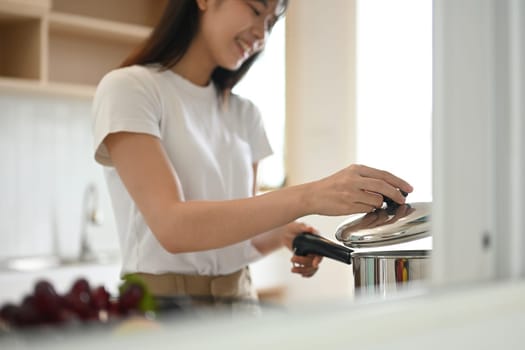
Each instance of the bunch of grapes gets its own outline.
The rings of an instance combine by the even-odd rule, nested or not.
[[[128,283],[120,290],[120,294],[117,298],[113,298],[103,285],[92,289],[87,280],[79,277],[73,284],[70,290],[63,295],[58,294],[52,284],[45,280],[41,280],[36,283],[32,294],[26,296],[19,305],[8,303],[2,306],[0,310],[0,324],[2,322],[10,328],[20,328],[44,325],[57,325],[75,322],[107,322],[112,319],[123,318],[130,314],[141,313],[140,304],[145,294],[145,287],[137,283]]]

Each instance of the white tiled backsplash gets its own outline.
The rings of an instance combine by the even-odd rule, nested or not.
[[[91,228],[89,232],[90,241],[95,251],[105,252],[118,250],[118,242],[114,221],[101,167],[94,161],[92,147],[90,102],[85,100],[63,99],[51,97],[0,94],[0,258],[18,256],[58,253],[66,257],[73,257],[79,253],[83,197],[88,183],[95,183],[99,193],[99,204],[105,220],[101,226]]]

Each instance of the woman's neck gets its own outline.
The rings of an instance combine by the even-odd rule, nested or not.
[[[211,76],[216,66],[209,57],[210,57],[205,49],[204,45],[199,45],[199,41],[196,37],[184,55],[176,65],[171,69],[176,73],[195,84],[201,86],[206,86],[210,83]]]

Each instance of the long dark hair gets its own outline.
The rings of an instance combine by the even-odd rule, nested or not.
[[[166,69],[172,68],[185,54],[197,32],[199,23],[199,9],[195,0],[168,0],[166,7],[162,16],[150,35],[141,46],[123,61],[120,67],[125,67],[138,64],[142,65],[154,63],[159,63]],[[223,94],[232,89],[242,78],[256,60],[260,53],[253,55],[242,64],[237,70],[233,71],[218,67],[213,71],[211,79],[221,94]],[[282,16],[288,4],[288,0],[281,0],[280,5],[280,16]]]

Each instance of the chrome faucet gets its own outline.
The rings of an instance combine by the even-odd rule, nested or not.
[[[90,227],[102,225],[103,221],[103,217],[102,212],[99,208],[99,195],[97,187],[91,182],[87,187],[84,194],[82,211],[81,216],[81,227],[80,246],[79,261],[91,261],[95,259],[95,255],[94,253],[88,237]]]

